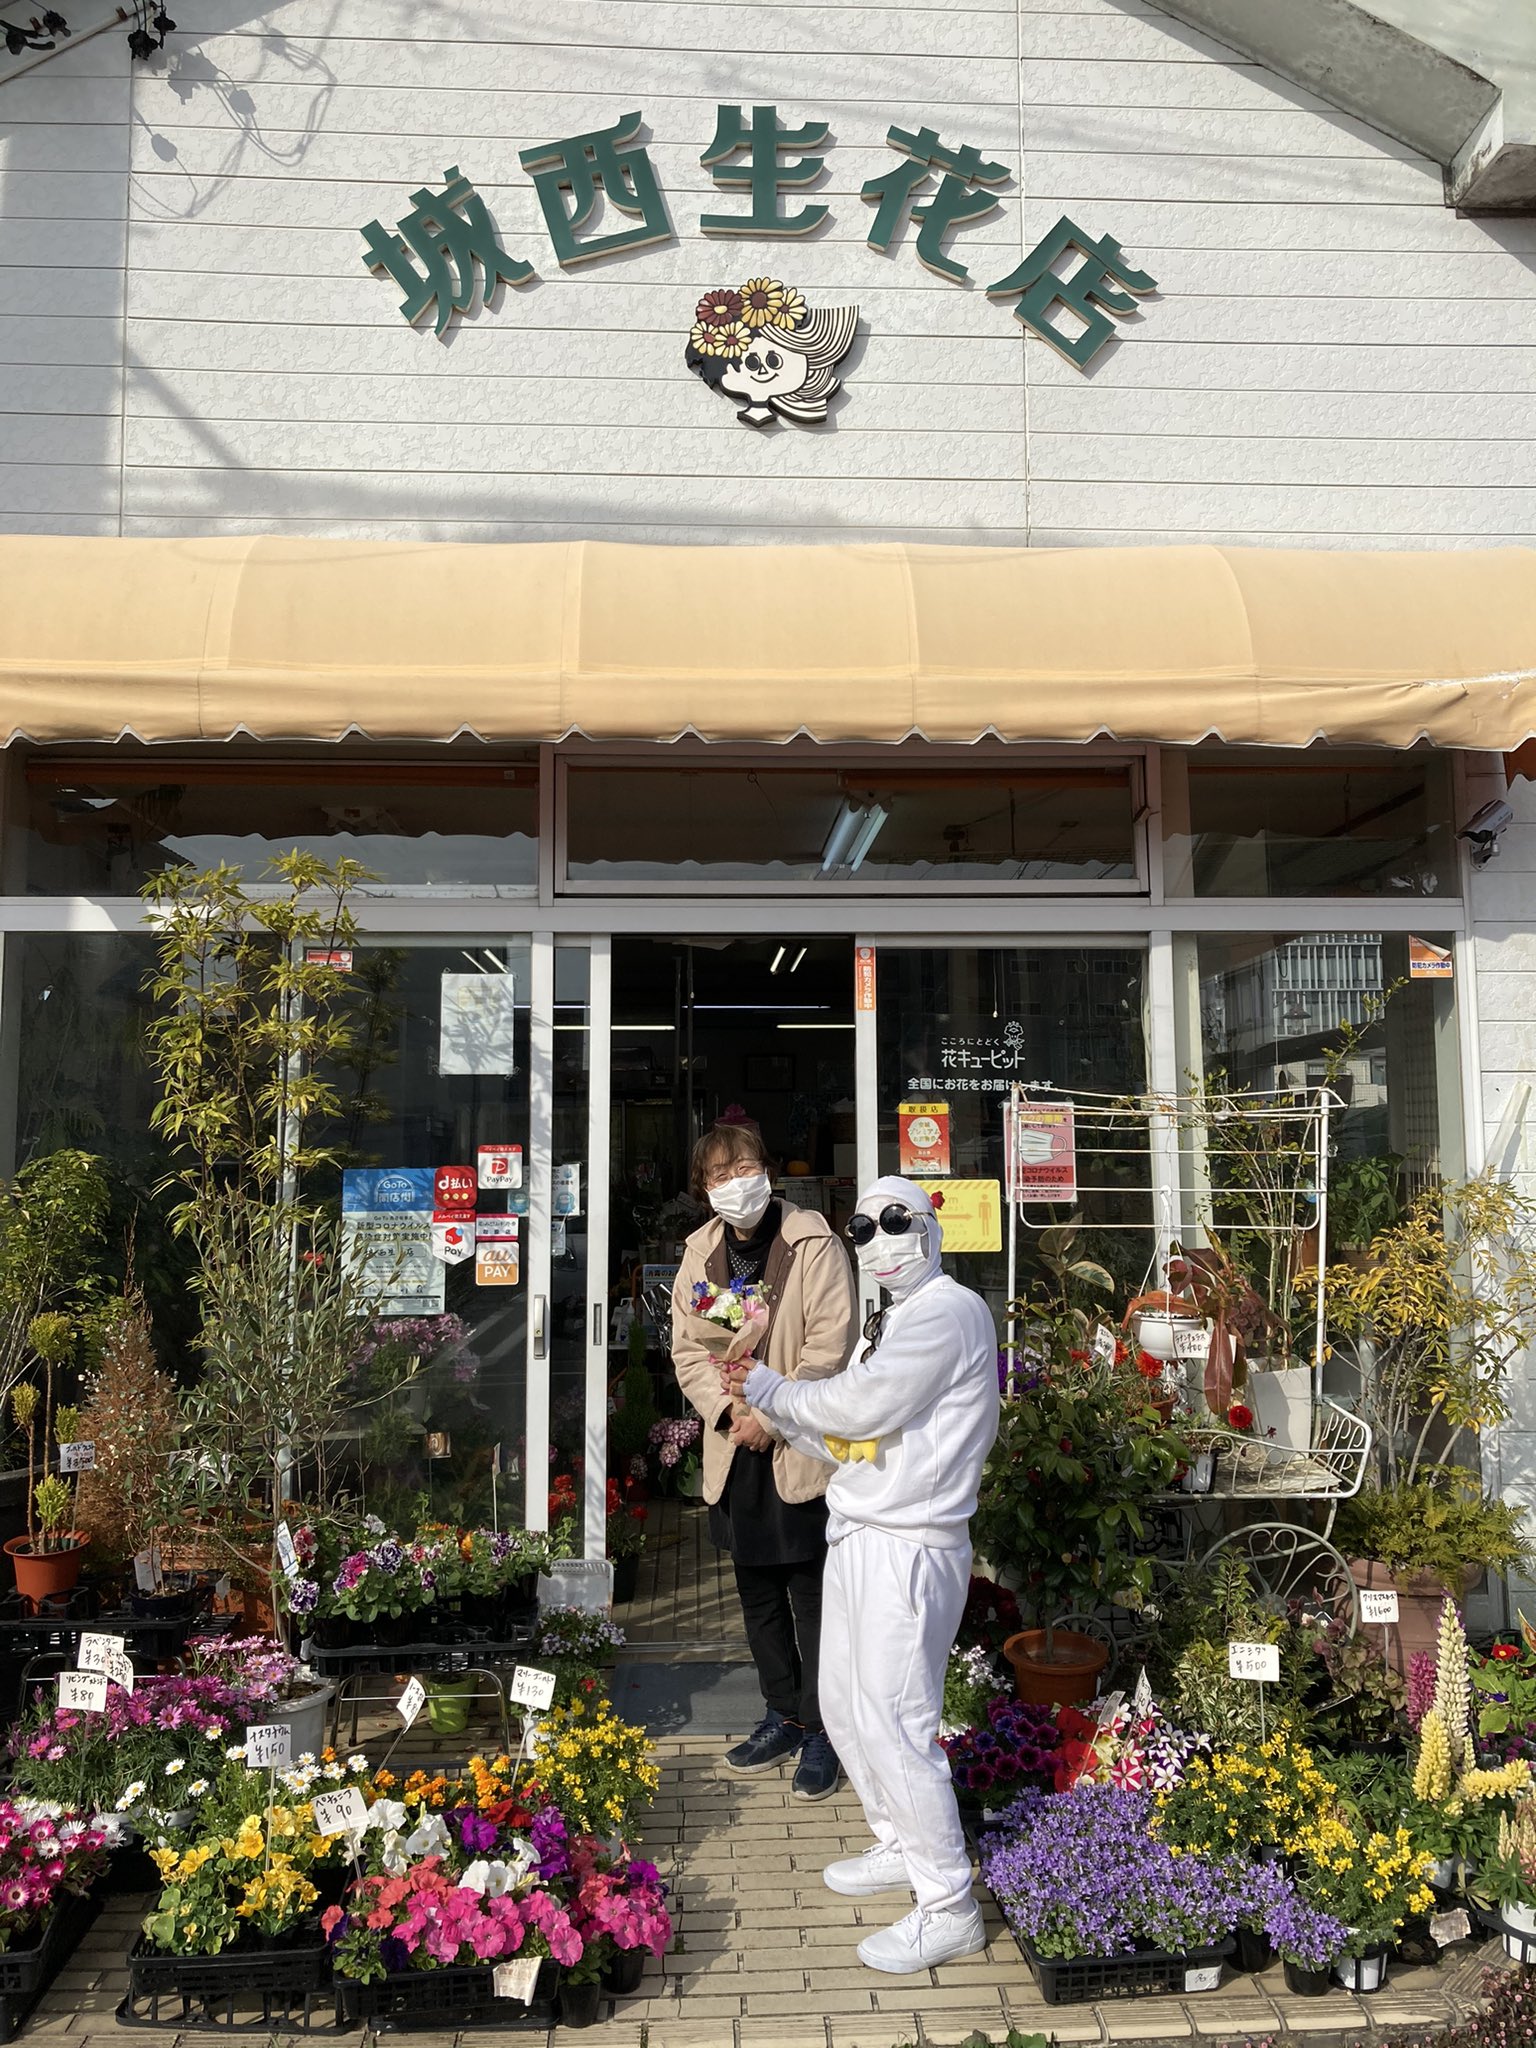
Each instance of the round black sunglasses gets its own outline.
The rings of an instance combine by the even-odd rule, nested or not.
[[[893,1203],[886,1206],[877,1219],[861,1212],[854,1214],[844,1227],[844,1234],[856,1247],[868,1244],[874,1237],[877,1229],[889,1235],[903,1235],[912,1228],[915,1220],[913,1212],[906,1205]]]

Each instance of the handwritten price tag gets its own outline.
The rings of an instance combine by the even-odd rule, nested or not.
[[[368,1823],[368,1809],[361,1792],[355,1787],[314,1795],[313,1812],[316,1829],[319,1834],[328,1836],[346,1831],[359,1832],[366,1830]]]
[[[137,1591],[154,1594],[159,1583],[160,1575],[160,1559],[158,1547],[152,1546],[135,1554],[133,1561]]]
[[[61,1474],[78,1473],[95,1469],[96,1462],[94,1441],[86,1440],[59,1445],[59,1465]]]
[[[536,1667],[516,1666],[508,1690],[509,1700],[537,1712],[547,1711],[552,1704],[556,1685],[556,1674]]]
[[[118,1636],[83,1631],[78,1642],[77,1662],[79,1670],[90,1672],[111,1672],[114,1660],[126,1654],[126,1639]]]
[[[408,1730],[420,1714],[426,1698],[425,1688],[419,1678],[412,1677],[404,1689],[397,1702],[397,1710]]]
[[[1361,1619],[1363,1623],[1374,1625],[1390,1625],[1399,1623],[1399,1601],[1397,1593],[1391,1590],[1374,1591],[1362,1589],[1360,1596]]]
[[[1211,1340],[1211,1331],[1202,1325],[1175,1321],[1172,1329],[1174,1359],[1191,1361],[1205,1359],[1209,1355]]]
[[[246,1740],[246,1762],[249,1770],[287,1768],[291,1761],[291,1729],[288,1723],[256,1725],[248,1728]]]
[[[1232,1641],[1228,1643],[1229,1663],[1229,1674],[1233,1679],[1271,1683],[1278,1682],[1280,1673],[1278,1645],[1254,1642]]]
[[[1110,1366],[1114,1363],[1116,1348],[1115,1332],[1101,1324],[1096,1330],[1093,1340],[1093,1356],[1099,1362]]]
[[[63,1671],[58,1674],[58,1700],[60,1708],[81,1712],[104,1712],[106,1705],[108,1680],[104,1672]]]
[[[493,1996],[531,2003],[536,1990],[540,1964],[540,1958],[530,1957],[496,1965],[493,1974]]]
[[[299,1575],[300,1565],[292,1534],[285,1520],[277,1525],[275,1539],[278,1562],[283,1572],[291,1579]]]
[[[1125,1703],[1124,1691],[1116,1691],[1106,1697],[1099,1711],[1097,1724],[1100,1731],[1110,1729]]]

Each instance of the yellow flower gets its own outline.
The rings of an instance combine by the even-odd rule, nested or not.
[[[782,330],[793,331],[803,323],[807,316],[807,306],[803,297],[795,288],[783,286],[781,301],[773,324]]]
[[[777,318],[784,304],[786,288],[778,281],[765,278],[756,278],[747,282],[742,289],[741,296],[742,303],[741,320],[751,330],[779,322]]]

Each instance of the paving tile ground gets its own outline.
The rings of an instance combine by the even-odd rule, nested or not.
[[[648,1964],[641,1992],[596,2027],[574,2034],[463,2035],[464,2048],[497,2037],[533,2048],[584,2041],[594,2048],[950,2048],[978,2029],[1000,2042],[1010,2025],[1070,2043],[1156,2048],[1181,2041],[1207,2048],[1291,2033],[1315,2048],[1340,2048],[1365,2034],[1386,2043],[1396,2028],[1441,2025],[1472,2010],[1494,1949],[1453,1948],[1435,1969],[1399,1971],[1379,1996],[1301,2000],[1288,1993],[1278,1968],[1259,1978],[1233,1977],[1209,1994],[1051,2008],[1044,2003],[995,1906],[983,1902],[990,1939],[982,1956],[900,1980],[865,1970],[853,1952],[864,1933],[902,1916],[911,1902],[903,1895],[857,1902],[830,1895],[819,1881],[823,1862],[868,1846],[858,1802],[847,1791],[815,1806],[793,1800],[787,1775],[735,1779],[718,1763],[716,1742],[684,1737],[659,1745],[663,1780],[644,1843],[671,1885],[678,1932],[671,1953]],[[113,2018],[127,1984],[125,1960],[145,1902],[110,1899],[92,1931],[37,2012],[27,2034],[79,2048],[133,2039]],[[166,2027],[147,2037],[187,2048],[210,2037]],[[406,2036],[415,2048],[455,2048],[451,2035]],[[363,2048],[363,2035],[325,2034],[332,2048]],[[269,2048],[266,2034],[245,2036]]]

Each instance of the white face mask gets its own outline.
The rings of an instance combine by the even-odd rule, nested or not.
[[[708,1201],[715,1214],[728,1224],[741,1229],[750,1229],[762,1219],[771,1201],[771,1185],[769,1176],[763,1171],[735,1178],[707,1192]]]
[[[922,1224],[918,1223],[908,1231],[894,1235],[879,1230],[868,1243],[855,1247],[860,1271],[899,1299],[920,1277],[926,1274],[928,1267],[927,1232]]]

